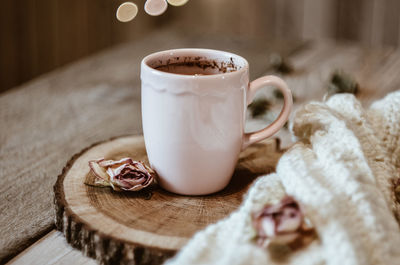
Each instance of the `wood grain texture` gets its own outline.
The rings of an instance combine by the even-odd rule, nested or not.
[[[298,70],[291,75],[285,76],[285,82],[286,80],[300,103],[308,102],[312,98],[318,99],[322,100],[323,96],[326,92],[328,82],[334,71],[338,70],[342,70],[354,78],[360,84],[360,90],[357,97],[363,104],[366,108],[372,102],[382,97],[390,92],[400,88],[400,78],[398,72],[400,61],[400,51],[393,48],[363,48],[353,43],[337,42],[320,42],[313,45],[292,57],[293,66]]]
[[[217,193],[206,196],[182,196],[170,193],[156,186],[140,192],[114,192],[108,188],[100,188],[86,185],[83,183],[94,183],[94,176],[89,172],[88,161],[102,157],[115,160],[128,157],[148,163],[143,136],[126,136],[104,142],[84,150],[70,160],[59,177],[55,186],[56,221],[57,229],[63,231],[68,242],[74,247],[82,250],[84,254],[97,259],[102,264],[160,264],[182,247],[197,231],[227,216],[239,206],[250,184],[257,176],[269,173],[273,171],[278,160],[283,152],[279,148],[279,141],[275,139],[269,139],[253,146],[247,150],[241,153],[239,162],[231,181],[225,189]],[[152,193],[151,198],[147,198],[150,191]]]
[[[3,91],[64,64],[114,45],[131,40],[136,40],[162,27],[173,27],[181,30],[185,29],[199,32],[198,37],[201,38],[201,31],[254,38],[258,36],[289,39],[317,39],[326,38],[357,41],[365,45],[381,46],[383,45],[398,46],[400,38],[400,2],[396,0],[355,0],[351,1],[341,0],[254,0],[250,1],[228,0],[213,0],[191,1],[182,7],[169,7],[167,12],[159,17],[148,16],[143,10],[144,0],[136,1],[140,9],[137,17],[131,23],[120,23],[115,18],[116,8],[124,1],[96,0],[71,1],[67,0],[3,0],[1,4],[0,29],[0,91]]]
[[[289,61],[293,66],[294,70],[292,73],[283,75],[269,70],[263,74],[278,74],[285,80],[291,89],[292,93],[295,98],[291,119],[292,119],[297,109],[309,102],[313,100],[322,101],[327,91],[329,81],[335,71],[343,71],[356,80],[359,85],[359,92],[356,96],[366,108],[374,101],[381,98],[388,93],[400,89],[400,75],[397,73],[400,66],[400,50],[392,48],[372,48],[362,47],[354,43],[348,42],[321,41],[309,43],[309,46],[296,53],[289,57]],[[287,148],[293,144],[293,140],[289,130],[283,128],[275,135],[281,139],[281,144],[282,148]],[[265,127],[266,120],[262,118],[249,120],[246,125],[246,129],[257,130]],[[283,102],[272,99],[270,110],[278,114]],[[269,97],[272,90],[271,88],[262,90],[261,95]]]
[[[65,0],[5,0],[1,2],[0,17],[0,92],[11,88],[58,67],[116,44],[140,38],[163,26],[167,14],[161,18],[151,18],[142,13],[131,23],[125,24],[117,22],[115,15],[118,5],[124,1],[94,0],[73,1]],[[141,0],[136,4],[143,6],[145,0]]]
[[[337,0],[326,0],[322,1],[318,0],[304,0],[303,5],[303,9],[302,38],[307,39],[324,39],[331,38],[336,35],[337,24],[337,15],[335,11],[336,10]]]
[[[25,85],[2,94],[0,98],[0,118],[1,122],[0,145],[0,223],[2,228],[0,232],[0,261],[5,260],[27,247],[51,228],[53,224],[52,197],[52,186],[62,167],[72,155],[88,145],[114,136],[141,133],[140,89],[139,68],[141,58],[154,51],[179,47],[203,47],[227,50],[237,53],[247,58],[252,66],[251,72],[253,77],[258,76],[268,68],[265,62],[271,52],[281,52],[287,54],[301,46],[302,42],[287,42],[267,41],[263,39],[245,39],[203,35],[201,40],[189,33],[161,29],[143,40],[117,47],[44,76]]]
[[[66,241],[64,235],[58,231],[53,230],[47,234],[27,249],[11,260],[6,264],[11,265],[24,265],[28,264],[33,265],[40,265],[63,264],[68,265],[72,264],[77,265],[95,265],[98,263],[96,261],[90,258],[83,255],[79,252],[71,247]]]
[[[0,92],[6,88],[10,88],[20,83],[20,78],[19,59],[20,61],[19,50],[17,45],[19,42],[19,37],[18,18],[12,15],[17,12],[17,1],[9,1],[5,1],[1,3],[2,7],[0,9]]]

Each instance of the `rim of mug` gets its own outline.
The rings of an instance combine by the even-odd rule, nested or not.
[[[220,50],[201,48],[179,48],[177,49],[173,49],[155,52],[144,57],[142,61],[141,65],[149,70],[154,73],[160,75],[172,77],[176,77],[188,79],[194,79],[192,78],[201,79],[210,79],[219,77],[223,76],[224,77],[232,75],[240,74],[246,72],[249,67],[248,61],[243,57],[239,55],[229,52]],[[152,61],[157,60],[157,58],[163,55],[167,54],[172,57],[177,56],[173,53],[184,53],[187,52],[195,53],[197,52],[221,54],[228,58],[235,58],[244,63],[240,67],[240,69],[230,72],[213,74],[209,75],[189,75],[173,73],[163,71],[156,69],[149,65],[149,62]],[[211,59],[215,60],[215,58],[205,58],[212,60]],[[201,56],[201,54],[198,55]]]

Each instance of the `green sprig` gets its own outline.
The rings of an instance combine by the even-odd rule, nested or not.
[[[275,72],[283,74],[289,74],[293,72],[294,70],[293,66],[289,63],[287,59],[286,59],[281,55],[277,53],[274,53],[270,55],[269,60],[270,65]]]
[[[270,108],[271,104],[266,98],[260,98],[255,100],[248,106],[248,108],[251,113],[251,115],[253,118],[261,116],[267,113]]]
[[[331,95],[339,93],[348,93],[355,94],[357,93],[359,89],[359,85],[353,77],[346,73],[342,70],[336,70],[332,75],[329,82],[328,87],[328,94]]]

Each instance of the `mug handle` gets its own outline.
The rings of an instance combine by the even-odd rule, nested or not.
[[[252,144],[274,135],[277,132],[282,128],[288,119],[292,108],[293,102],[292,95],[291,91],[285,82],[279,77],[270,75],[259,78],[251,82],[248,89],[247,94],[247,106],[253,101],[256,91],[263,87],[268,85],[272,85],[278,88],[282,93],[284,97],[284,102],[283,107],[277,119],[265,128],[255,132],[250,133],[246,133],[243,135],[242,148],[241,150],[243,150]]]

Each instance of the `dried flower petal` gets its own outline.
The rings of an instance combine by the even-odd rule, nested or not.
[[[111,186],[114,190],[118,190],[137,191],[142,189],[148,186],[152,183],[154,179],[153,175],[154,171],[143,163],[139,161],[134,161],[130,158],[123,158],[117,161],[101,159],[89,161],[89,165],[92,171],[96,177],[95,185],[100,186]]]
[[[308,231],[312,229],[305,223],[304,218],[298,203],[291,197],[287,196],[281,200],[278,204],[272,205],[267,205],[260,211],[254,214],[253,215],[253,225],[257,233],[257,242],[260,246],[267,247],[270,243],[283,244],[290,244],[300,237],[304,231]]]
[[[96,180],[101,180],[109,182],[110,179],[107,173],[106,172],[105,168],[100,165],[101,162],[105,160],[103,159],[97,159],[99,160],[95,160],[89,161],[89,166],[94,174],[97,178]]]

